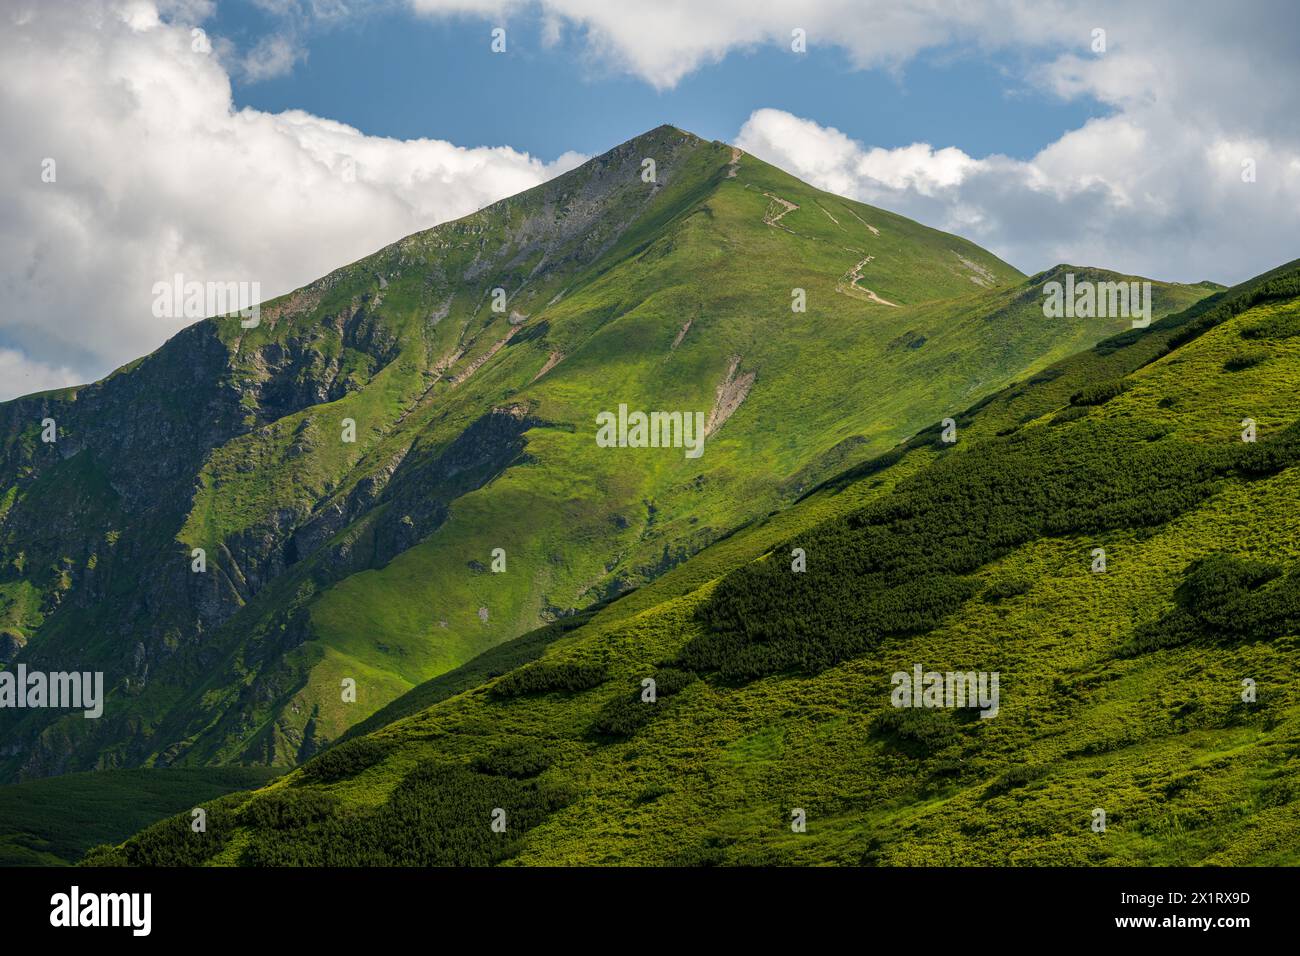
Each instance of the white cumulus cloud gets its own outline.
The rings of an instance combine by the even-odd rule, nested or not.
[[[998,155],[976,158],[952,147],[937,149],[922,143],[888,150],[865,145],[830,127],[777,110],[759,109],[748,118],[735,142],[739,147],[826,190],[873,204],[972,239],[1028,273],[1062,262],[1099,266],[1176,281],[1239,281],[1296,257],[1300,220],[1300,153],[1264,139],[1232,139],[1173,121],[1155,112],[1095,119],[1055,141],[1026,162]],[[1256,180],[1243,181],[1243,158],[1255,163]]]
[[[0,8],[0,140],[5,146],[0,172],[0,350],[0,400],[42,388],[94,379],[154,348],[188,321],[154,318],[152,286],[178,273],[196,281],[257,281],[265,298],[291,290],[410,233],[459,216],[544,181],[582,160],[571,153],[549,164],[509,147],[462,148],[433,138],[405,141],[364,135],[350,126],[298,111],[275,114],[233,107],[229,76],[215,56],[195,51],[189,22],[167,20],[152,3],[84,0],[50,4],[33,1]]]

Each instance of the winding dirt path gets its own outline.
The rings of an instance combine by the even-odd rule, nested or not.
[[[504,337],[492,344],[487,351],[475,359],[461,372],[450,379],[451,386],[455,388],[471,377],[474,373],[500,351],[519,330],[520,326],[512,324]]]
[[[870,230],[875,236],[879,237],[879,230],[864,220],[854,211],[850,208],[848,208],[849,213]]]
[[[835,217],[819,203],[816,203],[817,207],[838,227],[843,228]]]
[[[564,353],[557,351],[550,352],[547,360],[540,370],[533,376],[529,383],[530,385],[542,377],[564,359]]]
[[[772,200],[766,212],[763,220],[765,224],[790,231],[786,226],[779,225],[779,220],[789,213],[800,208],[797,204],[793,203],[771,193],[766,192],[762,194]],[[780,211],[776,212],[779,207]]]
[[[693,319],[689,319],[681,328],[674,340],[670,349],[671,352],[676,349],[682,342],[690,328],[693,322]]]
[[[891,307],[898,307],[897,304],[884,299],[873,291],[858,284],[863,277],[862,271],[865,266],[876,257],[867,256],[856,264],[852,271],[846,275],[847,285],[842,282],[835,289],[847,295],[859,294],[857,296],[879,304]]]

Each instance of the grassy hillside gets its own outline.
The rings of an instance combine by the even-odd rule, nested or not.
[[[1130,325],[1126,318],[1070,320],[1043,317],[1041,276],[1029,278],[965,240],[815,189],[730,147],[663,126],[537,188],[399,242],[264,306],[259,326],[245,330],[236,316],[208,319],[100,383],[0,404],[0,606],[3,660],[48,669],[103,669],[112,688],[104,717],[96,722],[44,712],[0,713],[0,776],[31,777],[93,767],[299,763],[422,682],[457,669],[494,646],[658,578],[725,535],[793,502],[826,478],[874,456],[975,400]],[[702,413],[711,425],[701,458],[677,449],[598,448],[594,418],[625,403],[632,409]],[[1155,314],[1173,313],[1212,293],[1210,287],[1155,283]],[[60,441],[40,443],[39,422],[56,418]],[[641,178],[644,158],[657,160],[654,182]],[[506,552],[505,572],[491,570],[495,549]],[[192,572],[193,550],[205,552],[206,570]]]
[[[1153,324],[1114,337],[1028,376],[958,414],[956,443],[943,442],[937,426],[811,490],[794,506],[753,522],[564,634],[537,635],[512,670],[471,689],[424,687],[389,707],[394,723],[341,744],[259,792],[228,797],[218,828],[199,846],[173,821],[91,854],[91,863],[408,864],[1300,864],[1300,695],[1295,682],[1300,644],[1300,263],[1292,263]],[[892,674],[923,670],[998,672],[1002,693],[996,717],[956,708],[902,709],[891,706]],[[791,571],[793,549],[806,551],[807,571]],[[657,701],[643,701],[644,679],[657,681]],[[1243,419],[1254,420],[1257,441],[1243,441]],[[806,833],[791,830],[795,811],[806,815]],[[489,825],[504,811],[504,833]]]

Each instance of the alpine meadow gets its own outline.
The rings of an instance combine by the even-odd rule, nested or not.
[[[1068,3],[1051,12],[990,0],[963,13],[911,2],[663,5],[650,20],[620,1],[597,13],[556,0],[478,5],[71,2],[67,10],[5,0],[0,131],[18,169],[0,211],[8,315],[0,325],[0,740],[0,865],[52,868],[33,921],[164,936],[184,894],[280,893],[252,873],[202,885],[126,874],[126,868],[848,868],[922,875],[865,884],[919,920],[976,880],[975,905],[1021,907],[1096,926],[1250,927],[1250,895],[1235,873],[1300,866],[1300,224],[1300,141],[1261,103],[1222,106],[1197,76],[1200,44],[1223,43],[1212,81],[1230,86],[1275,62],[1278,103],[1300,82],[1262,24],[1285,14],[1261,1],[1230,22],[1210,8]],[[1121,873],[1112,882],[1001,882],[1002,867]],[[371,906],[422,906],[416,883],[358,889]],[[935,885],[923,875],[950,866],[1000,869]],[[413,69],[441,77],[438,96],[409,91]],[[113,923],[112,892],[147,888]],[[319,904],[344,884],[305,883]]]

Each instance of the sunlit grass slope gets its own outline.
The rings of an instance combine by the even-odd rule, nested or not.
[[[429,683],[386,708],[387,726],[344,742],[262,791],[227,798],[218,828],[199,846],[172,820],[91,856],[91,862],[519,864],[1294,864],[1300,861],[1300,693],[1294,680],[1300,659],[1300,265],[1293,263],[1140,330],[1126,332],[1027,376],[957,415],[957,442],[943,443],[937,426],[815,488],[795,505],[752,522],[570,630],[538,633],[492,664],[469,665],[458,684]],[[926,670],[999,672],[1002,692],[996,717],[943,708],[901,711],[890,705],[891,675],[919,664]],[[791,572],[792,549],[805,549],[808,571]],[[656,703],[642,700],[646,677],[661,689]],[[1245,419],[1255,422],[1257,441],[1242,441]],[[794,811],[806,814],[806,833],[791,829]],[[498,809],[508,822],[503,834],[489,826]]]

